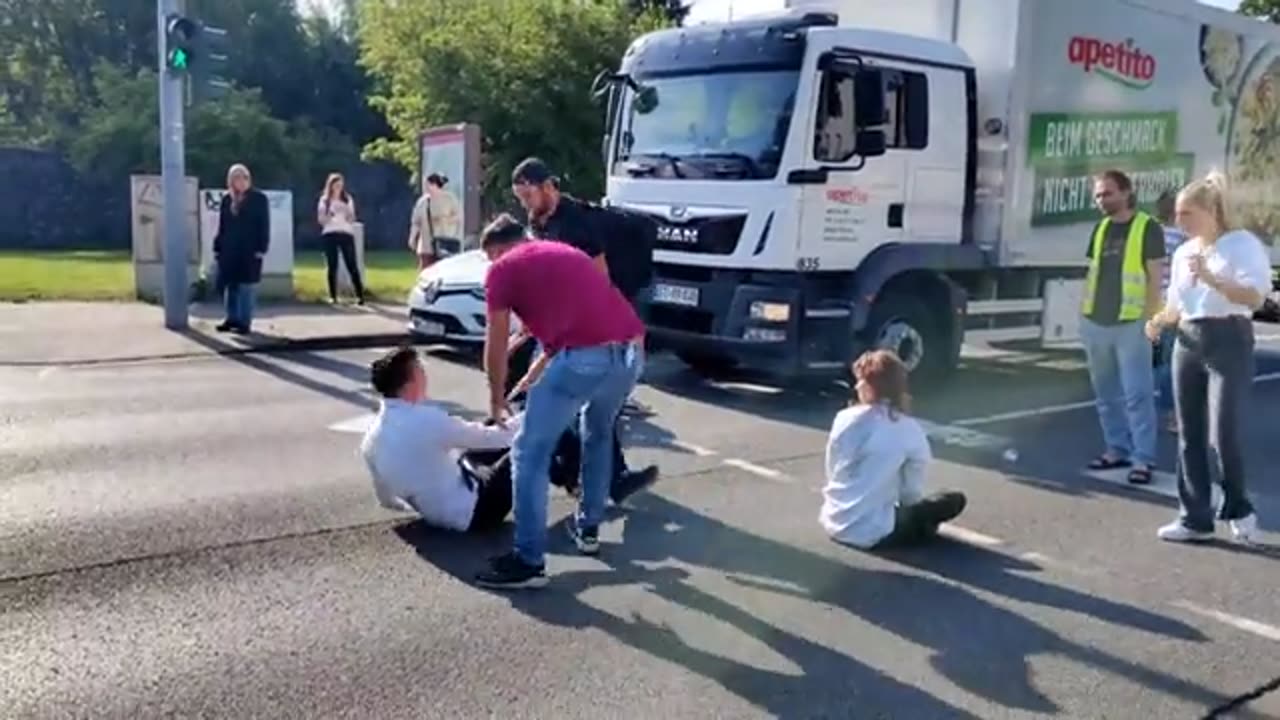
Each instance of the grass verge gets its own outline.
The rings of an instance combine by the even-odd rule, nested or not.
[[[0,301],[129,301],[135,299],[133,271],[129,251],[0,251]],[[379,250],[367,252],[365,259],[365,282],[371,298],[391,302],[401,302],[417,275],[416,260],[409,252]],[[328,299],[324,255],[318,250],[308,250],[295,255],[294,284],[295,299],[304,302],[319,302]]]

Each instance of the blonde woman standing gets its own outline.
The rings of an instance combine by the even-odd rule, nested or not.
[[[1244,424],[1244,405],[1251,391],[1254,371],[1253,312],[1261,307],[1270,284],[1270,260],[1262,242],[1249,231],[1233,227],[1228,210],[1225,177],[1214,172],[1182,190],[1176,201],[1176,221],[1190,238],[1179,246],[1172,260],[1165,308],[1146,324],[1147,336],[1155,340],[1164,328],[1177,327],[1172,366],[1175,410],[1180,437],[1178,478],[1181,518],[1159,529],[1159,538],[1174,542],[1205,541],[1214,537],[1211,463],[1217,463],[1224,497],[1217,519],[1227,521],[1236,540],[1250,543],[1258,533],[1257,517],[1247,494],[1240,434]]]
[[[338,303],[337,281],[339,253],[357,296],[358,305],[365,305],[365,293],[356,258],[354,232],[356,215],[354,198],[346,191],[343,175],[333,172],[327,178],[324,191],[317,206],[317,218],[322,230],[322,240],[326,261],[328,292],[332,303]]]
[[[261,280],[263,260],[269,248],[270,230],[269,204],[265,194],[252,187],[252,178],[249,170],[244,164],[233,164],[227,172],[227,192],[221,200],[218,225],[213,244],[213,248],[217,269],[217,283],[225,294],[225,321],[216,327],[218,331],[245,334],[250,333],[254,312],[256,286]]]

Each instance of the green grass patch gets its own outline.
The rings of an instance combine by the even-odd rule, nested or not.
[[[0,301],[134,301],[134,281],[130,253],[126,251],[16,251],[0,250]],[[409,252],[379,250],[366,253],[365,283],[372,299],[395,303],[402,302],[417,275],[416,258]],[[300,252],[295,257],[294,286],[296,299],[306,302],[324,301],[328,296],[323,252],[317,250]]]

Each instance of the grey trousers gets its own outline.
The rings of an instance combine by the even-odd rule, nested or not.
[[[1245,404],[1251,392],[1254,372],[1254,339],[1251,319],[1238,316],[1185,321],[1179,325],[1172,361],[1175,408],[1179,430],[1178,487],[1182,513],[1181,521],[1188,529],[1210,532],[1215,528],[1211,491],[1215,476],[1221,481],[1224,500],[1217,517],[1222,520],[1241,519],[1255,512],[1245,490],[1245,470],[1240,438],[1245,418]]]

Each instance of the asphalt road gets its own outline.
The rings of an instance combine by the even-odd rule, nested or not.
[[[377,507],[354,450],[373,401],[362,388],[373,352],[351,351],[80,367],[0,369],[0,718],[588,718],[1198,718],[1230,705],[1219,717],[1280,718],[1280,691],[1242,700],[1280,678],[1280,554],[1270,548],[1172,546],[1156,542],[1153,531],[1176,511],[1161,489],[1139,490],[1080,472],[1100,442],[1078,358],[1068,354],[1011,354],[971,359],[950,392],[917,400],[940,456],[931,481],[969,493],[971,506],[938,546],[877,556],[828,543],[816,524],[823,446],[831,415],[846,399],[836,385],[783,390],[747,377],[708,382],[657,359],[639,396],[654,414],[631,421],[631,463],[659,462],[665,480],[615,514],[596,560],[577,557],[555,527],[549,589],[513,597],[474,589],[468,579],[504,541],[436,533]],[[1267,529],[1280,531],[1280,447],[1269,441],[1280,418],[1280,361],[1263,357],[1249,442],[1254,492]],[[478,414],[484,395],[480,373],[450,354],[430,361],[431,392],[456,411]],[[553,522],[571,509],[557,496]]]

